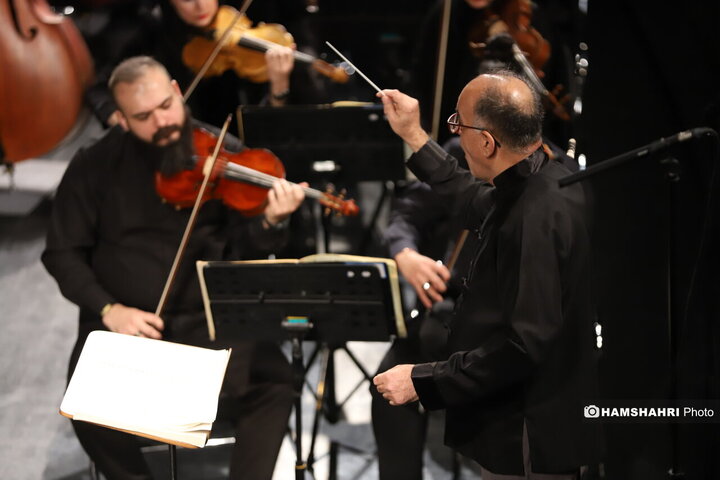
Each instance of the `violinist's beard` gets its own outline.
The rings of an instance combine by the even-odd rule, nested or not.
[[[152,143],[147,143],[152,156],[154,157],[156,166],[163,176],[169,177],[186,169],[193,169],[195,165],[193,157],[194,153],[193,137],[192,132],[192,123],[189,116],[189,111],[186,110],[188,114],[183,125],[173,125],[165,127],[155,133],[152,139]],[[180,131],[180,139],[163,146],[157,145],[157,141],[166,138],[176,131]]]

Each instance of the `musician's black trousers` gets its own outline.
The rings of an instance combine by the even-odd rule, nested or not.
[[[417,480],[422,478],[423,458],[427,427],[427,414],[419,410],[418,402],[400,406],[391,406],[377,391],[375,387],[371,385],[372,405],[372,423],[378,450],[379,474],[380,480]],[[378,368],[378,374],[400,364],[413,364],[423,361],[414,341],[396,339]]]

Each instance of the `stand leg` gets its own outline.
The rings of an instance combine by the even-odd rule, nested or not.
[[[669,157],[659,161],[666,168],[667,202],[666,211],[668,211],[666,249],[666,288],[667,302],[666,309],[668,332],[668,346],[671,395],[674,402],[678,397],[677,386],[677,346],[675,341],[678,333],[673,314],[674,268],[675,263],[674,234],[674,226],[675,186],[680,178],[680,165],[677,159]],[[685,475],[680,466],[679,455],[680,444],[679,439],[679,425],[671,422],[670,429],[672,454],[671,455],[671,466],[668,472],[668,479],[673,480],[684,480]]]
[[[305,477],[304,473],[307,465],[302,461],[302,392],[304,381],[304,367],[302,357],[302,346],[299,336],[292,337],[292,365],[295,377],[294,381],[296,393],[295,406],[295,435],[296,453],[295,476],[296,480],[301,480]]]
[[[324,408],[323,410],[328,421],[334,424],[340,419],[340,409],[337,402],[335,387],[335,368],[334,355],[335,349],[326,345],[325,347],[328,352],[327,364],[325,378],[325,395]]]
[[[329,463],[328,480],[337,480],[337,469],[339,448],[339,444],[333,441],[330,445],[329,459]]]
[[[331,424],[339,420],[342,406],[365,380],[372,381],[372,377],[345,344],[338,346],[330,346],[323,343],[319,378],[316,393],[316,407],[312,432],[311,443],[307,460],[307,469],[314,474],[314,453],[317,435],[319,431],[320,417],[323,413]],[[338,405],[335,393],[334,370],[334,354],[336,350],[343,348],[352,361],[365,378],[348,395],[342,403]],[[338,442],[330,441],[329,456],[328,479],[333,480],[337,478],[338,455],[340,447],[346,448],[356,453],[364,453],[359,449],[343,445]]]
[[[170,466],[171,480],[177,480],[177,466],[176,449],[176,445],[169,444],[169,452]]]
[[[355,355],[348,349],[347,344],[342,346],[343,349],[356,366],[363,374],[363,375],[367,381],[372,382],[372,376],[359,361]]]
[[[314,465],[315,459],[314,454],[317,435],[319,430],[320,420],[322,413],[325,400],[326,390],[326,381],[328,364],[331,353],[329,349],[324,348],[322,354],[322,362],[320,367],[319,378],[316,393],[316,404],[309,452],[307,460],[308,470],[314,474]]]

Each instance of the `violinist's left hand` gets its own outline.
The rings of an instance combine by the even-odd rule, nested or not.
[[[282,97],[286,96],[290,88],[290,82],[289,78],[294,66],[294,61],[293,48],[277,45],[267,50],[265,55],[268,77],[270,84],[271,104],[284,103],[285,99]]]
[[[298,184],[292,184],[284,179],[278,179],[273,185],[268,194],[268,203],[264,212],[265,220],[273,226],[284,220],[299,207],[305,197],[304,192],[302,188],[309,185],[305,182]]]

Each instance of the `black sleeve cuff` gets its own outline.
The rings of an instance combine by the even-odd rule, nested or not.
[[[413,367],[411,374],[411,378],[416,392],[423,407],[428,410],[436,410],[446,408],[439,391],[436,386],[433,376],[433,372],[437,362],[429,363],[418,364]]]

